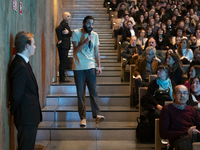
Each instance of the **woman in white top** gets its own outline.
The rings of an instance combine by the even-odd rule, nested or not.
[[[144,49],[146,41],[149,39],[147,38],[145,38],[145,30],[143,29],[142,28],[139,32],[139,38],[138,36],[136,44],[141,46],[142,48],[143,49]]]
[[[187,64],[191,62],[193,59],[193,53],[191,49],[189,49],[189,44],[187,38],[182,38],[178,46],[178,50],[177,48],[176,52],[183,64]]]

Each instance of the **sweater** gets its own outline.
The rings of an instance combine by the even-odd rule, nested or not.
[[[193,107],[188,105],[187,106],[184,110],[178,109],[171,104],[164,106],[161,112],[160,116],[160,120],[159,124],[160,128],[159,127],[160,133],[160,137],[164,139],[169,139],[169,141],[173,141],[180,138],[180,137],[188,134],[188,129],[192,126],[196,126],[197,129],[200,129],[200,117],[199,115]]]

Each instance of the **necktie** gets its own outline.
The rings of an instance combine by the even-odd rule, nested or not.
[[[29,61],[28,63],[29,68],[30,66],[30,68],[32,72],[32,68]]]

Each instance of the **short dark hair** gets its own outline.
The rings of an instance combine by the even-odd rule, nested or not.
[[[20,31],[20,33],[19,31],[15,37],[15,39],[14,46],[15,44],[16,53],[20,53],[24,51],[25,49],[26,44],[32,45],[31,44],[31,40],[34,36],[33,34],[25,31]]]
[[[159,67],[158,65],[157,71],[161,69],[165,71],[167,75],[167,79],[170,75],[170,70],[168,66],[169,65],[160,65]]]
[[[87,23],[85,22],[89,19],[93,19],[91,20],[95,21],[93,17],[91,16],[86,16],[83,21],[83,23]]]

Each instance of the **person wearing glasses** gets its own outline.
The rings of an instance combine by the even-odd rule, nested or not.
[[[141,87],[148,86],[149,80],[149,75],[154,74],[156,74],[157,69],[160,64],[161,66],[161,62],[156,56],[156,49],[152,46],[150,46],[146,48],[145,58],[141,58],[136,61],[134,69],[132,76],[134,79],[135,77],[135,81],[136,97],[136,101],[134,103],[137,105],[139,101],[139,87]]]
[[[170,144],[169,150],[172,150],[175,146],[175,149],[182,149],[179,146],[180,141],[188,141],[189,143],[187,149],[192,149],[192,140],[190,140],[193,134],[195,134],[200,133],[199,128],[200,130],[200,117],[196,110],[191,106],[187,105],[187,102],[189,98],[189,93],[188,88],[183,85],[178,85],[173,92],[173,94],[174,102],[168,105],[165,105],[161,111],[159,124],[160,136],[163,139],[168,139]]]

